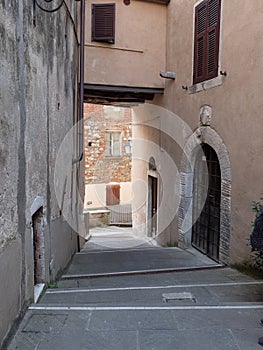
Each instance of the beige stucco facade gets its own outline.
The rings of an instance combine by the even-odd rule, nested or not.
[[[251,228],[251,221],[254,216],[251,210],[252,201],[259,199],[263,192],[262,187],[262,108],[263,68],[261,60],[263,53],[263,43],[260,39],[263,16],[261,0],[246,1],[241,7],[238,0],[222,0],[218,77],[204,83],[193,86],[193,49],[194,27],[194,7],[201,2],[192,1],[172,0],[168,6],[167,43],[167,70],[176,72],[176,81],[166,80],[164,95],[156,98],[154,104],[161,106],[174,114],[174,119],[166,112],[160,113],[155,106],[150,117],[156,122],[143,122],[144,118],[143,112],[135,111],[136,123],[144,123],[143,127],[134,126],[134,136],[144,140],[153,140],[154,146],[151,152],[147,151],[143,161],[135,160],[133,168],[133,181],[143,181],[146,188],[140,209],[134,216],[135,232],[142,233],[146,231],[143,225],[147,225],[147,177],[150,170],[146,160],[151,156],[155,157],[157,169],[156,173],[162,182],[162,186],[159,190],[159,205],[162,205],[163,191],[168,188],[174,190],[174,198],[167,197],[165,205],[168,209],[157,214],[159,241],[164,244],[176,241],[182,248],[191,245],[191,228],[183,229],[182,222],[185,218],[185,208],[191,204],[193,174],[187,164],[190,158],[194,164],[194,147],[202,142],[209,144],[215,151],[220,162],[222,180],[221,185],[221,231],[219,260],[226,263],[237,262],[247,259],[250,251],[247,241]],[[212,118],[209,126],[200,126],[200,108],[205,105],[212,107]],[[174,167],[178,173],[171,169],[170,176],[166,177],[167,163],[163,164],[164,152],[174,160]],[[181,138],[176,128],[180,123],[176,118],[182,119]],[[181,203],[175,206],[171,200],[180,195]],[[160,227],[162,222],[166,222],[167,228]],[[226,72],[228,76],[220,75],[220,71]],[[175,213],[171,221],[171,209]],[[191,215],[187,218],[191,221]]]
[[[195,8],[202,1],[191,1],[173,0],[167,5],[143,1],[132,1],[128,7],[121,1],[116,2],[116,39],[114,44],[104,44],[91,41],[91,3],[86,2],[86,61],[92,64],[86,65],[85,80],[86,84],[96,84],[135,87],[165,87],[163,94],[156,94],[152,106],[135,107],[133,118],[133,182],[134,204],[133,213],[134,233],[141,235],[148,234],[149,196],[149,177],[157,178],[158,206],[156,239],[163,244],[177,244],[186,249],[191,243],[192,208],[193,167],[195,163],[196,147],[202,144],[209,144],[216,153],[221,172],[220,237],[219,261],[226,263],[241,261],[247,258],[249,254],[247,239],[251,228],[250,223],[253,217],[251,206],[253,200],[258,200],[262,192],[260,181],[260,151],[262,143],[260,125],[261,110],[262,70],[260,63],[263,47],[259,39],[262,16],[260,1],[247,2],[241,7],[237,1],[221,0],[219,57],[218,76],[193,86],[193,76]],[[200,122],[200,114],[203,106],[213,114],[208,124]],[[176,80],[161,79],[159,75],[160,70],[175,72]],[[152,156],[157,166],[154,170],[149,167],[149,161]],[[252,24],[249,18],[253,18]]]
[[[107,184],[86,184],[85,187],[85,192],[84,209],[89,209],[106,207],[106,188]],[[119,182],[120,188],[120,205],[130,204],[132,200],[132,186],[131,182],[121,182],[120,184]]]
[[[165,70],[166,24],[166,6],[159,4],[150,4],[140,1],[131,1],[130,5],[126,6],[122,0],[113,1],[116,3],[115,38],[115,44],[102,43],[91,41],[91,29],[92,25],[91,8],[91,4],[97,4],[110,3],[106,0],[97,0],[93,1],[86,1],[86,21],[85,44],[85,83],[92,84],[114,85],[115,86],[144,87],[163,88],[164,82],[159,76],[160,70]]]

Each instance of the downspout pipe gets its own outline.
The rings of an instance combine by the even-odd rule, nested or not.
[[[81,0],[81,13],[80,34],[80,88],[79,109],[79,113],[80,129],[81,127],[80,134],[80,150],[79,154],[81,155],[83,151],[83,112],[84,92],[84,51],[85,45],[84,47],[85,41],[85,0]]]
[[[84,152],[83,147],[84,149],[84,138],[83,131],[84,127],[83,118],[83,114],[84,105],[83,107],[84,99],[84,53],[85,45],[84,47],[85,39],[85,0],[81,0],[81,6],[80,10],[81,14],[80,21],[80,40],[79,63],[79,68],[80,66],[79,72],[80,76],[79,91],[79,107],[78,126],[78,130],[79,138],[78,136],[79,143],[78,147],[79,155],[77,159],[73,160],[73,164],[78,163],[78,177],[77,181],[78,181],[77,191],[79,191],[80,181],[80,163],[83,158]],[[77,244],[78,251],[80,251],[80,238],[78,234]],[[77,214],[79,215],[79,209]]]

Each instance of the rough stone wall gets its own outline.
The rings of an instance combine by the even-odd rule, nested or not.
[[[131,112],[129,108],[118,108],[106,106],[87,104],[85,104],[84,112],[85,118],[85,130],[84,134],[85,140],[85,178],[86,184],[98,183],[121,182],[131,182],[131,155],[127,155],[125,152],[125,141],[132,138],[131,123]],[[105,136],[106,130],[121,132],[122,137],[121,148],[121,157],[109,157],[105,155],[106,147]]]
[[[60,10],[52,14],[45,13],[36,8],[34,25],[34,15],[33,2],[29,0],[0,0],[0,7],[0,185],[0,278],[1,282],[0,287],[0,346],[13,323],[33,298],[34,276],[34,269],[32,225],[32,216],[37,209],[37,202],[41,202],[43,213],[45,249],[45,283],[51,280],[68,262],[76,249],[76,238],[71,227],[62,218],[54,189],[54,168],[60,144],[75,120],[76,86],[78,47],[74,31],[74,24],[67,14],[66,3],[74,21],[79,3],[72,0],[67,0]],[[73,179],[72,175],[66,190],[69,196],[75,196],[70,190]],[[71,163],[68,167],[70,173],[75,173]],[[72,147],[69,145],[69,153],[74,156]]]
[[[0,102],[0,189],[0,226],[1,230],[0,241],[0,252],[13,240],[17,239],[17,214],[16,185],[18,178],[18,160],[17,156],[19,136],[17,130],[16,125],[19,120],[19,94],[17,84],[10,84],[10,82],[17,82],[19,71],[13,68],[18,65],[16,31],[16,25],[14,25],[14,20],[17,16],[18,8],[17,4],[13,4],[12,11],[4,0],[0,4],[0,73],[1,79]]]
[[[18,292],[20,289],[20,282],[22,273],[21,266],[21,241],[18,228],[18,211],[17,194],[18,172],[19,118],[19,88],[18,84],[19,72],[17,68],[18,62],[17,24],[16,21],[18,13],[18,3],[12,1],[12,8],[7,1],[0,1],[0,8],[0,100],[0,277],[1,281],[0,286],[1,303],[0,322],[0,348],[3,339],[9,328],[12,321],[16,316],[21,304],[20,296]]]

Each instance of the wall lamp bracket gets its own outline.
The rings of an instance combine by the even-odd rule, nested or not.
[[[175,80],[176,76],[176,73],[171,71],[166,72],[160,71],[160,75],[162,78]]]
[[[222,71],[221,69],[220,74],[221,75],[226,77],[227,76],[227,72],[226,71]]]
[[[188,90],[188,86],[182,86],[182,89],[187,91]]]

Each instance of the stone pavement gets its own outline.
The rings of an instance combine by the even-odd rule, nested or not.
[[[71,265],[66,274],[61,278],[66,279],[81,277],[93,277],[107,275],[113,275],[141,273],[149,271],[153,272],[172,271],[188,268],[219,266],[216,263],[200,254],[196,251],[186,251],[176,248],[165,248],[153,245],[153,242],[146,239],[132,236],[132,228],[109,227],[107,229],[99,228],[91,230],[92,239],[86,244],[80,253],[76,254]]]
[[[252,350],[263,348],[257,344],[258,337],[263,336],[263,329],[258,322],[263,316],[263,282],[244,275],[230,268],[223,268],[195,251],[182,251],[177,248],[161,248],[146,240],[133,237],[129,229],[111,228],[106,231],[99,229],[92,231],[92,238],[85,246],[81,252],[75,256],[67,272],[58,283],[58,288],[47,290],[38,303],[31,305],[8,349],[51,349],[124,350]]]

